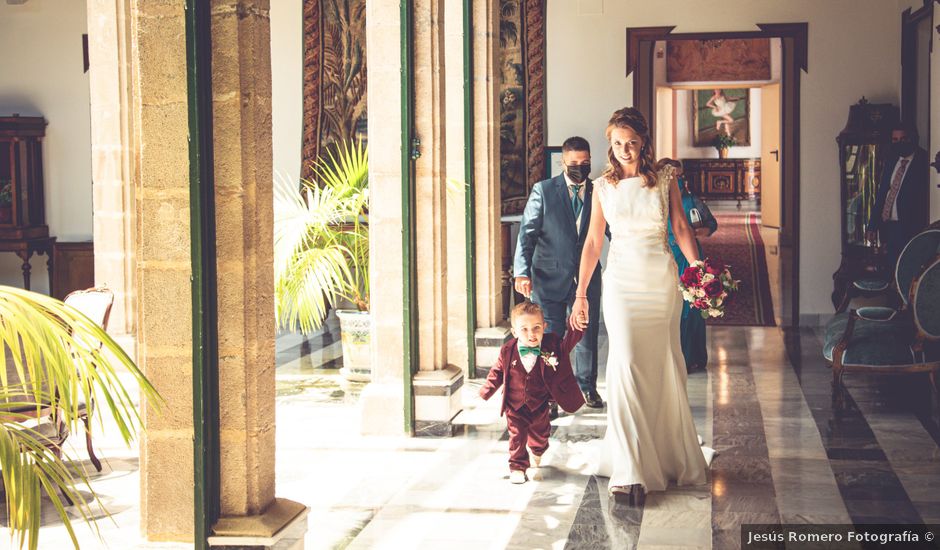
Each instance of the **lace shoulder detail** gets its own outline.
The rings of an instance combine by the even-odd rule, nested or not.
[[[676,168],[670,165],[667,165],[657,172],[657,186],[660,193],[661,221],[660,232],[664,250],[669,252],[668,239],[668,224],[670,209],[669,199],[672,182],[675,177]]]

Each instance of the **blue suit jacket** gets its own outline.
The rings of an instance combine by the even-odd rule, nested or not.
[[[582,208],[580,230],[578,230],[564,175],[560,174],[556,177],[538,182],[532,189],[523,214],[515,254],[513,271],[514,277],[531,277],[533,291],[532,300],[537,303],[544,299],[555,301],[565,301],[573,297],[583,245],[590,223],[592,205],[593,181],[588,179],[585,184],[584,203]],[[597,265],[588,291],[599,290],[600,265]]]

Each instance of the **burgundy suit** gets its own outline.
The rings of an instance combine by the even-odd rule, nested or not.
[[[529,465],[529,457],[525,447],[527,443],[535,455],[541,456],[547,448],[550,431],[549,400],[554,400],[564,410],[570,413],[577,411],[584,403],[584,399],[574,375],[570,361],[570,352],[584,334],[580,331],[568,330],[563,338],[553,333],[544,334],[541,346],[541,354],[530,372],[526,372],[518,352],[518,339],[513,338],[503,345],[496,363],[491,369],[484,384],[479,391],[482,398],[489,399],[500,386],[504,386],[501,413],[506,415],[510,441],[510,470],[525,470]],[[552,356],[558,360],[555,369],[545,361],[546,356]]]

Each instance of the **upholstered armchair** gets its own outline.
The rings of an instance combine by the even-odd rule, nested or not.
[[[940,229],[930,229],[914,237],[900,254],[895,271],[895,284],[901,304],[898,308],[882,307],[865,307],[836,315],[827,325],[823,353],[832,366],[833,398],[840,407],[843,400],[842,378],[846,372],[864,372],[876,374],[902,374],[928,372],[934,387],[940,395],[936,373],[940,366]]]
[[[66,296],[63,302],[79,311],[106,331],[114,296],[112,291],[103,287],[98,287],[72,292]],[[100,461],[93,451],[91,429],[91,416],[94,410],[94,398],[88,403],[80,402],[78,413],[85,426],[86,448],[90,459],[97,471],[101,472],[102,468]],[[100,349],[103,343],[99,341],[87,342],[87,345]]]

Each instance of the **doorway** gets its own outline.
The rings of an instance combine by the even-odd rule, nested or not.
[[[776,144],[769,138],[767,148],[761,148],[755,155],[772,175],[769,183],[762,169],[759,184],[771,186],[761,190],[761,234],[776,237],[776,243],[768,243],[766,250],[774,250],[777,265],[770,268],[778,282],[779,324],[785,327],[799,326],[799,187],[800,181],[799,151],[799,93],[801,72],[807,69],[807,23],[756,25],[762,30],[750,32],[698,33],[672,33],[673,27],[627,28],[627,75],[633,74],[633,94],[635,106],[649,119],[652,129],[664,128],[659,119],[664,116],[663,100],[678,103],[678,96],[665,93],[656,84],[657,43],[682,40],[713,44],[728,40],[779,39],[779,81],[761,83],[761,97],[765,92],[770,96],[771,108],[779,112]],[[678,137],[674,130],[680,123],[678,114],[672,114],[673,120],[665,116],[665,123],[671,126],[666,135],[654,134],[654,142],[666,151],[676,151]],[[703,88],[708,83],[701,81],[689,84],[690,88]],[[760,127],[761,139],[765,131],[773,135],[774,127]],[[775,83],[779,88],[762,88]],[[764,205],[765,197],[770,197],[770,204]]]

